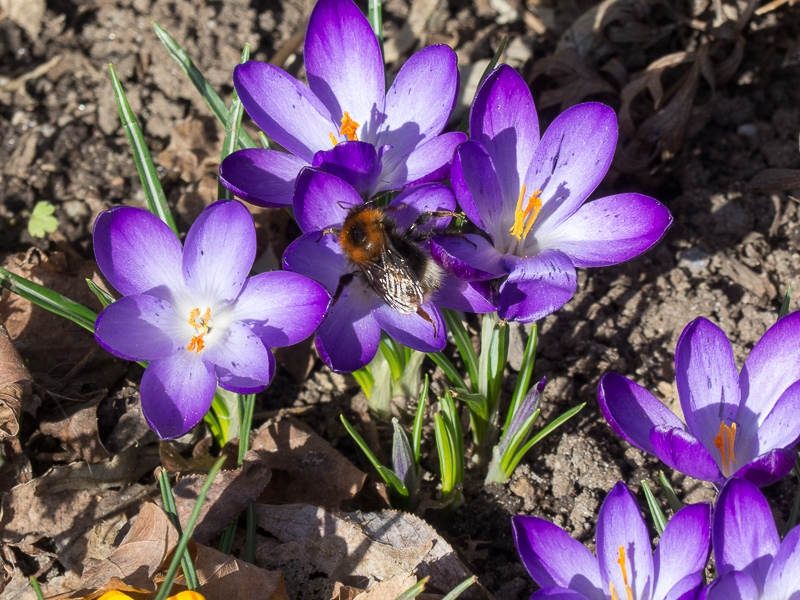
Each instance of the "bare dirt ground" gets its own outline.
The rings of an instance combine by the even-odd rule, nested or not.
[[[548,376],[543,414],[548,419],[581,402],[588,403],[580,415],[532,452],[507,484],[483,488],[481,475],[468,471],[464,505],[452,521],[443,522],[435,508],[419,512],[457,551],[460,561],[500,600],[522,600],[536,589],[516,556],[508,519],[514,514],[531,514],[550,519],[592,547],[599,504],[618,479],[641,495],[641,479],[658,491],[658,462],[617,439],[603,419],[595,397],[598,378],[608,370],[630,376],[679,411],[673,363],[675,345],[683,328],[696,316],[708,317],[729,333],[738,365],[775,319],[788,285],[800,291],[800,210],[795,189],[755,188],[751,181],[766,169],[800,169],[800,7],[777,6],[760,15],[745,1],[554,0],[390,0],[384,4],[388,72],[395,74],[403,58],[426,44],[447,43],[457,51],[463,84],[469,81],[469,66],[479,74],[505,34],[510,39],[504,61],[519,69],[531,85],[543,130],[559,111],[582,100],[606,101],[618,111],[622,133],[614,166],[596,196],[632,190],[658,198],[676,219],[664,240],[647,255],[617,267],[580,271],[578,293],[563,309],[543,320],[533,380]],[[301,33],[312,1],[68,0],[4,0],[0,11],[0,264],[50,286],[98,311],[101,307],[82,280],[96,275],[91,244],[91,227],[99,212],[117,204],[144,206],[144,198],[114,99],[106,65],[113,63],[142,126],[182,232],[215,196],[218,152],[223,130],[152,31],[153,19],[170,32],[226,100],[231,96],[231,72],[246,41],[252,44],[252,59],[276,62],[302,76]],[[109,357],[84,329],[29,306],[3,290],[0,317],[33,376],[32,396],[26,396],[18,436],[4,437],[0,482],[4,597],[33,597],[24,577],[36,573],[51,594],[77,590],[85,565],[105,559],[147,495],[157,495],[152,471],[159,463],[174,472],[188,469],[188,460],[208,452],[210,438],[161,452],[136,409],[141,368]],[[289,487],[292,469],[273,465],[273,481],[265,488],[275,502],[313,502],[337,510],[385,508],[378,479],[337,420],[343,410],[387,457],[391,426],[371,420],[353,379],[330,373],[304,349],[285,355],[274,384],[257,400],[257,428],[284,409],[370,476],[360,493],[311,499],[301,482]],[[283,569],[290,598],[332,597],[332,574],[282,566],[268,554],[276,534],[267,523],[273,517],[260,516],[261,567]],[[262,210],[256,212],[260,249],[274,260],[297,232],[284,211]],[[40,199],[53,203],[59,229],[43,239],[30,236],[26,227],[30,212]],[[788,479],[765,489],[779,521],[787,517],[796,482]],[[714,498],[711,486],[669,472],[673,484],[687,503]],[[511,390],[527,332],[514,326],[507,382]],[[423,467],[438,473],[432,427],[425,428]],[[443,392],[444,376],[426,362],[437,392]],[[424,492],[435,499],[435,479],[428,479]],[[97,520],[113,524],[99,534]]]

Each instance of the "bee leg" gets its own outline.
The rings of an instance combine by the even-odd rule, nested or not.
[[[420,306],[418,306],[416,312],[420,316],[425,320],[430,323],[431,323],[434,329],[434,338],[438,337],[438,329],[436,324],[429,314]]]
[[[340,278],[330,306],[333,307],[338,301],[346,286],[352,281],[354,277],[354,273],[345,273]]]
[[[337,236],[339,236],[340,232],[340,229],[336,228],[327,228],[329,229],[322,230],[318,239],[317,238],[317,243],[319,243],[323,237],[327,234],[333,234]]]
[[[448,217],[454,217],[466,221],[466,214],[447,210],[442,210],[440,211],[427,211],[420,214],[408,229],[406,233],[409,234],[414,234],[415,229],[427,223],[432,219],[440,219]]]

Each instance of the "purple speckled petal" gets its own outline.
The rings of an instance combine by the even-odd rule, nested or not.
[[[473,234],[467,234],[462,237],[436,237],[431,242],[432,257],[447,271],[462,279],[469,281],[485,281],[505,275],[505,270],[503,260],[504,256],[483,237]]]
[[[289,153],[257,148],[239,150],[231,154],[223,160],[220,166],[220,179],[224,186],[238,197],[254,205],[269,207],[281,207],[291,205],[294,191],[295,181],[301,169],[309,164],[308,162]]]
[[[293,242],[284,253],[283,264],[285,269],[301,274],[322,284],[331,297],[335,294],[341,277],[346,274],[352,273],[355,268],[348,265],[337,240],[333,235],[321,236],[319,231],[305,234]]]
[[[654,557],[655,576],[656,586],[651,598],[663,598],[684,579],[691,576],[698,577],[698,586],[702,584],[702,573],[708,560],[711,532],[711,513],[712,507],[710,503],[700,503],[687,506],[677,512],[669,521],[661,536]]]
[[[800,421],[797,417],[800,413],[800,381],[793,384],[783,392],[768,414],[762,414],[761,424],[758,428],[758,450],[755,455],[761,454],[769,450],[793,447],[800,436]]]
[[[722,330],[705,318],[697,318],[685,328],[677,344],[675,360],[676,382],[681,404],[688,429],[711,453],[715,451],[714,440],[719,431],[722,420],[729,427],[736,418],[740,399],[738,375],[730,343]]]
[[[588,598],[604,598],[604,592],[597,558],[586,548],[562,529],[550,522],[537,517],[527,516],[513,516],[512,521],[512,528],[517,549],[521,560],[535,582],[541,587],[568,587],[582,594]]]
[[[241,294],[232,308],[229,318],[235,321],[246,321],[255,333],[267,347],[279,347],[291,345],[299,342],[311,335],[320,323],[330,300],[330,296],[320,284],[300,274],[286,271],[274,271],[259,274],[247,280]]]
[[[754,484],[744,479],[732,478],[726,482],[718,496],[712,524],[712,542],[717,571],[722,575],[734,571],[742,571],[750,575],[762,590],[772,561],[780,545],[780,539],[768,503],[762,494]]]
[[[348,112],[350,118],[361,126],[357,131],[358,139],[372,143],[376,140],[376,129],[383,117],[385,98],[385,81],[383,60],[378,42],[366,18],[352,0],[319,0],[310,15],[305,41],[303,57],[310,87],[338,123],[344,112]],[[336,130],[337,139],[343,140]]]
[[[746,360],[741,373],[740,382],[742,393],[742,405],[761,421],[788,387],[800,379],[800,312],[794,312],[781,319],[771,327],[757,343]]]
[[[660,425],[676,428],[684,428],[681,420],[651,393],[641,386],[626,378],[615,373],[607,373],[601,377],[598,387],[598,396],[602,413],[613,430],[625,440],[642,450],[655,455],[655,450],[650,440],[650,431]]]
[[[449,177],[456,147],[467,140],[465,134],[458,132],[449,132],[424,141],[409,154],[404,154],[400,151],[393,148],[387,151],[383,157],[383,170],[376,191],[400,189],[425,183],[444,180]]]
[[[173,306],[164,300],[148,295],[135,295],[124,297],[105,308],[98,317],[95,328],[95,337],[104,348],[115,355],[128,360],[143,361],[165,358],[182,349],[190,341],[188,322],[182,331],[181,324],[186,321],[178,314]]]
[[[218,385],[223,388],[234,393],[245,394],[257,393],[264,390],[269,385],[257,380],[251,379],[244,377],[238,377],[221,367],[216,365],[215,369],[218,380]],[[269,373],[274,374],[275,368],[275,359],[271,352],[268,352],[269,368]]]
[[[506,255],[504,263],[510,273],[508,278],[500,287],[500,308],[498,312],[499,318],[524,322],[533,322],[559,309],[571,299],[577,288],[577,275],[574,267],[565,254],[550,250],[531,257],[522,258]]]
[[[716,578],[701,593],[698,600],[758,600],[760,597],[758,588],[752,578],[748,574],[740,572],[731,572]]]
[[[778,481],[790,473],[794,465],[795,453],[791,448],[786,449],[776,449],[765,453],[744,465],[734,473],[736,477],[746,479],[758,487],[763,487],[769,485]]]
[[[672,216],[662,204],[651,198],[640,194],[630,193],[606,197],[584,204],[570,217],[546,235],[538,237],[536,241],[542,249],[550,248],[557,249],[568,255],[576,267],[592,267],[612,265],[628,260],[646,251],[658,242],[672,222]]]
[[[269,383],[273,375],[274,362],[271,358],[271,353],[245,322],[233,322],[215,336],[216,331],[212,328],[206,336],[206,347],[200,353],[205,360],[228,371],[231,375],[261,382],[263,386]]]
[[[371,310],[381,301],[366,285],[354,279],[343,291],[337,303],[330,307],[328,313],[318,328],[315,339],[317,349],[321,357],[328,367],[337,372],[352,372],[368,364],[376,354],[380,340],[380,328]]]
[[[459,78],[456,53],[447,45],[435,45],[424,48],[410,57],[403,65],[386,95],[386,120],[381,124],[377,146],[391,145],[394,150],[407,154],[423,141],[439,134],[445,126],[455,104],[459,87]]]
[[[142,411],[149,425],[163,440],[182,436],[200,422],[210,407],[216,388],[216,377],[213,366],[192,351],[181,351],[169,357],[155,360],[148,365],[142,378],[140,389]]]
[[[338,144],[331,149],[318,152],[314,157],[312,165],[336,176],[347,182],[361,197],[368,197],[375,188],[381,171],[381,162],[374,146],[368,143],[356,141],[349,141]]]
[[[700,572],[692,575],[688,575],[678,582],[662,596],[653,595],[652,598],[663,598],[663,600],[696,600],[699,593],[704,584],[703,576]]]
[[[445,274],[438,289],[432,296],[433,303],[440,307],[479,314],[497,311],[498,307],[497,293],[489,282],[467,282],[449,274]]]
[[[437,352],[445,348],[447,335],[444,321],[440,311],[432,302],[426,301],[421,308],[426,312],[433,322],[432,324],[419,314],[404,314],[382,302],[373,312],[375,318],[380,327],[393,339],[406,346],[422,352]]]
[[[595,102],[575,105],[558,116],[543,135],[523,182],[526,186],[526,197],[541,189],[542,207],[530,235],[536,238],[545,236],[573,214],[603,179],[612,161],[618,135],[616,116],[610,107]]]
[[[334,119],[324,105],[307,86],[277,67],[256,61],[249,61],[234,68],[234,86],[247,113],[262,130],[288,151],[310,164],[315,152],[333,146],[329,134],[338,132]]]
[[[469,141],[462,144],[456,149],[451,174],[451,183],[458,203],[470,221],[488,233],[496,245],[499,240],[507,238],[507,226],[504,231],[504,222],[512,223],[515,205],[512,199],[506,202],[493,163],[483,148],[475,142]]]
[[[421,214],[428,212],[443,211],[454,211],[456,207],[455,199],[449,188],[442,184],[431,183],[410,188],[397,196],[388,206],[389,214],[394,218],[400,230],[407,230]],[[440,230],[446,228],[451,220],[450,216],[443,218],[432,218],[426,223],[420,225],[415,229],[419,233],[429,233],[435,229]]]
[[[614,583],[615,590],[626,590],[622,567],[617,562],[620,556],[620,547],[624,549],[624,556],[626,565],[627,583],[633,592],[633,598],[648,598],[655,584],[653,558],[650,537],[635,498],[627,488],[623,482],[618,482],[605,498],[598,515],[596,539],[597,543],[597,558],[604,589],[610,589],[610,582]]]
[[[181,265],[183,250],[179,240],[169,227],[153,214],[145,210],[131,207],[118,207],[101,213],[95,222],[93,236],[95,255],[98,265],[106,278],[117,291],[126,296],[145,293],[173,302],[186,293],[181,272]]]
[[[518,73],[508,65],[499,65],[483,82],[477,92],[470,113],[470,137],[484,147],[495,166],[504,197],[510,199],[517,198],[539,140],[539,127],[537,114],[529,87]]]
[[[800,555],[800,527],[794,527],[783,540],[767,575],[764,590],[764,598],[797,598],[800,594]]]
[[[538,600],[542,599],[551,600],[589,600],[586,596],[576,591],[563,587],[549,587],[544,589],[538,590],[531,595],[530,600]]]
[[[656,427],[650,431],[650,439],[655,455],[669,466],[681,472],[694,478],[717,483],[724,481],[724,477],[716,459],[719,453],[715,448],[712,453],[698,440],[682,426],[677,427],[663,426]]]
[[[337,176],[319,170],[308,168],[301,171],[296,184],[293,205],[295,219],[304,233],[323,230],[330,227],[338,227],[342,225],[350,208],[364,203],[354,188]]]
[[[186,238],[183,259],[183,276],[195,302],[205,303],[214,310],[230,304],[239,295],[255,259],[256,245],[255,227],[249,210],[240,202],[223,200],[211,205],[202,212],[191,227]]]

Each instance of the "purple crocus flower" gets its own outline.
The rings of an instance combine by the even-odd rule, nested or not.
[[[206,208],[188,231],[184,248],[169,227],[148,211],[123,206],[99,214],[93,233],[96,260],[105,277],[124,297],[105,308],[97,319],[95,337],[102,346],[119,357],[137,361],[150,361],[143,375],[140,391],[142,408],[147,421],[162,439],[178,437],[196,425],[210,408],[217,384],[236,393],[252,393],[264,389],[272,379],[276,363],[269,348],[294,344],[309,336],[321,321],[329,299],[324,289],[317,283],[295,273],[269,272],[247,278],[256,254],[256,233],[249,211],[238,201],[220,201]]]
[[[651,553],[651,538],[634,497],[622,482],[618,482],[604,500],[598,516],[596,538],[597,557],[562,529],[550,522],[536,517],[516,516],[512,519],[515,541],[522,561],[532,578],[542,589],[532,594],[531,599],[556,597],[570,600],[694,600],[703,585],[702,573],[709,554],[711,507],[709,503],[690,505],[677,512],[664,529],[655,553]]]
[[[398,190],[415,183],[446,178],[455,147],[467,138],[463,133],[441,133],[454,106],[459,86],[456,54],[446,45],[429,46],[413,55],[400,70],[390,89],[386,92],[384,66],[379,44],[366,18],[351,0],[319,0],[311,13],[305,38],[304,57],[308,86],[273,65],[252,61],[236,67],[233,82],[245,109],[259,127],[290,153],[255,148],[241,150],[226,157],[220,168],[221,181],[240,198],[257,205],[278,206],[291,204],[295,179],[304,166],[321,167],[347,180],[366,199],[383,190]]]
[[[446,341],[446,328],[439,306],[478,313],[495,311],[490,288],[483,284],[471,284],[446,274],[442,277],[437,290],[424,300],[419,313],[406,314],[386,303],[361,274],[358,267],[349,261],[332,229],[340,229],[352,208],[365,205],[361,197],[346,181],[322,171],[310,168],[304,170],[298,178],[294,202],[294,216],[304,234],[289,246],[283,257],[284,268],[307,276],[321,283],[328,291],[333,299],[315,337],[316,345],[322,359],[333,371],[352,372],[368,364],[376,354],[380,340],[381,330],[403,345],[424,352],[436,352],[444,348]],[[430,183],[410,188],[396,197],[384,210],[397,223],[397,233],[401,236],[423,212],[454,211],[455,201],[451,191],[442,184]],[[414,229],[421,234],[446,225],[450,219],[434,219]]]
[[[719,575],[700,595],[700,600],[792,600],[800,597],[800,527],[793,528],[781,541],[767,501],[755,485],[745,479],[731,478],[722,488],[715,507],[712,528],[712,538],[716,568]]]
[[[684,329],[677,346],[675,360],[676,381],[685,424],[654,396],[642,387],[619,374],[609,373],[601,378],[598,390],[600,405],[606,420],[619,435],[638,448],[656,456],[669,466],[687,475],[719,485],[733,475],[747,479],[760,487],[778,481],[791,470],[795,456],[792,447],[800,436],[800,371],[800,313],[793,313],[780,320],[770,328],[752,350],[738,375],[730,343],[722,330],[705,318],[697,318]]]
[[[632,258],[652,247],[660,239],[673,220],[668,210],[654,199],[634,193],[609,196],[584,204],[611,164],[618,133],[615,114],[610,107],[593,102],[574,106],[559,116],[540,139],[538,121],[531,93],[521,76],[504,64],[489,75],[478,90],[470,115],[470,140],[457,148],[450,178],[460,206],[471,221],[488,233],[491,243],[479,235],[467,235],[465,239],[436,240],[432,252],[451,273],[476,282],[500,278],[499,317],[524,322],[536,321],[562,307],[573,295],[577,287],[576,267],[610,266]]]

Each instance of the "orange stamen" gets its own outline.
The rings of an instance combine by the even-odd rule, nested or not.
[[[625,554],[623,545],[618,547],[619,552],[617,562],[620,566],[626,591],[627,600],[633,600],[633,592],[628,582],[626,569]],[[619,600],[613,582],[610,582],[610,588],[612,600]]]
[[[338,143],[338,139],[337,141],[333,134],[329,132],[329,136],[334,146],[336,146]]]
[[[524,184],[521,189],[520,195],[516,206],[514,223],[508,232],[517,237],[518,242],[526,237],[533,225],[542,207],[541,190],[537,190],[534,194],[529,197],[527,205],[523,211],[523,206],[526,186]]]
[[[186,349],[190,351],[195,349],[197,354],[203,349],[205,345],[202,338],[205,335],[205,331],[198,335],[191,338],[190,344]]]
[[[342,127],[340,129],[340,134],[345,135],[349,141],[358,141],[356,131],[360,125],[352,120],[346,110],[342,119],[341,120]]]
[[[723,473],[726,478],[730,476],[730,465],[736,461],[734,450],[736,431],[737,425],[735,422],[729,427],[722,421],[719,431],[713,442],[714,445],[720,453],[721,458],[723,465]]]
[[[190,318],[188,319],[188,323],[197,330],[201,330],[199,333],[191,338],[189,346],[187,348],[188,351],[195,350],[198,354],[205,346],[203,336],[209,331],[210,313],[210,308],[207,308],[199,324],[197,320],[200,315],[200,308],[195,308],[190,311]]]

